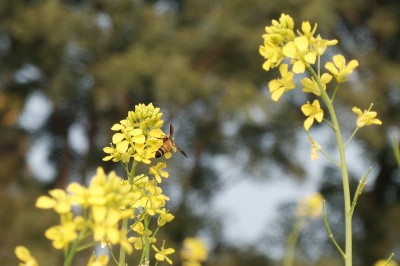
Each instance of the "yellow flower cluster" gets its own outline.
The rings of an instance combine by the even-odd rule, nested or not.
[[[312,28],[309,22],[303,22],[300,30],[295,31],[293,18],[283,13],[278,21],[273,20],[271,26],[265,28],[266,32],[263,36],[264,43],[260,46],[259,51],[265,60],[263,68],[267,71],[279,65],[279,69],[281,77],[270,81],[269,87],[273,101],[278,101],[287,91],[295,89],[296,85],[294,78],[295,74],[300,74],[304,73],[306,69],[310,71],[313,65],[317,63],[319,68],[319,59],[325,52],[328,46],[332,46],[337,44],[337,40],[328,40],[324,39],[319,35],[315,35],[317,28],[317,23]],[[326,62],[325,67],[329,73],[319,73],[311,77],[305,77],[300,81],[303,92],[310,93],[320,97],[323,90],[324,92],[328,83],[330,83],[334,76],[338,84],[347,81],[353,71],[358,65],[357,60],[351,60],[347,66],[345,59],[341,54],[333,56],[333,62]],[[315,120],[321,122],[323,118],[323,112],[317,99],[312,105],[308,103],[302,106],[303,113],[308,117],[304,125],[307,132]],[[289,65],[285,63],[281,63],[285,58],[289,59],[291,70],[289,69]],[[320,115],[315,116],[316,112]],[[312,106],[313,110],[309,110]]]
[[[73,241],[77,239],[79,234],[87,231],[91,231],[94,241],[98,242],[103,241],[115,244],[120,244],[130,253],[132,248],[126,237],[126,232],[120,229],[119,224],[122,219],[128,217],[133,217],[134,211],[130,206],[133,202],[137,201],[139,196],[132,192],[131,186],[125,182],[112,171],[107,177],[102,168],[98,168],[96,174],[92,179],[90,184],[87,188],[75,182],[70,184],[67,189],[68,195],[64,190],[56,189],[49,192],[50,196],[43,196],[39,197],[36,203],[36,207],[46,209],[52,209],[60,215],[61,223],[46,230],[45,235],[48,239],[52,240],[54,248],[59,249],[65,249]],[[77,205],[81,207],[82,216],[73,214],[72,209],[72,205]]]
[[[272,25],[265,28],[266,33],[262,35],[263,43],[259,48],[259,52],[265,60],[263,64],[263,69],[267,71],[279,66],[280,77],[276,79],[271,80],[268,85],[271,95],[272,101],[278,101],[286,92],[296,89],[296,83],[295,78],[296,74],[302,74],[300,82],[303,92],[312,94],[322,99],[328,109],[331,116],[333,99],[340,84],[348,81],[355,68],[359,66],[357,60],[352,60],[347,63],[343,55],[339,54],[334,55],[332,60],[325,64],[325,72],[321,70],[320,62],[321,57],[326,51],[329,46],[337,45],[338,41],[323,39],[320,35],[316,35],[317,23],[312,27],[309,22],[303,22],[300,29],[295,30],[295,25],[293,19],[288,15],[282,14],[279,20],[272,20]],[[308,132],[316,120],[320,124],[323,120],[332,127],[334,126],[323,118],[325,114],[319,100],[315,99],[312,103],[308,102],[301,106],[302,113],[307,117],[304,122],[304,129]],[[358,116],[356,125],[357,129],[367,125],[375,124],[379,125],[383,122],[376,118],[377,113],[369,110],[361,111],[357,106],[352,109]],[[311,155],[313,159],[317,159],[320,148],[313,144]],[[336,81],[336,89],[332,92],[327,91],[327,87],[334,78]],[[308,77],[303,74],[306,70],[310,76]]]
[[[151,159],[155,157],[155,153],[159,149],[163,142],[161,137],[166,135],[160,129],[164,122],[161,118],[163,114],[160,112],[160,108],[155,108],[151,102],[149,105],[140,104],[135,106],[135,111],[128,111],[128,116],[127,118],[112,126],[111,130],[116,131],[112,138],[112,144],[102,150],[109,155],[103,158],[104,161],[110,161],[118,162],[120,161],[125,164],[128,164],[132,158],[138,162],[149,164]]]
[[[59,189],[49,190],[49,196],[40,196],[36,202],[36,207],[44,209],[53,209],[60,217],[60,224],[53,226],[46,230],[45,236],[51,240],[54,248],[64,250],[65,265],[71,265],[74,257],[78,251],[88,248],[100,243],[111,251],[111,245],[120,245],[120,252],[121,264],[125,265],[125,253],[131,254],[134,249],[142,250],[141,265],[150,261],[149,257],[151,245],[157,242],[155,236],[160,228],[175,218],[166,207],[166,203],[169,199],[163,192],[159,185],[164,178],[168,178],[169,174],[164,170],[167,166],[164,161],[148,167],[148,174],[136,174],[136,169],[139,163],[149,164],[151,159],[155,157],[156,151],[162,146],[165,135],[160,128],[163,124],[162,113],[150,103],[146,105],[142,104],[136,105],[134,111],[129,112],[127,118],[114,125],[111,130],[116,131],[112,137],[112,144],[103,150],[110,155],[102,159],[122,163],[127,175],[127,180],[122,179],[113,172],[106,174],[103,169],[99,167],[87,187],[74,182],[69,185],[66,190]],[[36,261],[25,247],[18,247],[15,252],[18,258],[26,265],[37,265]],[[170,248],[164,248],[164,244],[160,251],[154,244],[155,260],[173,263],[168,256],[175,251]],[[104,255],[96,257],[94,254],[89,260],[87,265],[96,266],[107,265],[109,258]],[[154,233],[149,226],[156,225],[156,229]]]
[[[208,253],[205,244],[200,239],[196,238],[186,238],[183,243],[183,248],[180,253],[180,256],[182,260],[182,265],[185,266],[201,266],[201,263],[205,261],[208,257]]]

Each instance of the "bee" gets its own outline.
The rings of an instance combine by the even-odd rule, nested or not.
[[[155,156],[157,158],[158,158],[162,157],[165,153],[170,152],[170,150],[174,147],[183,155],[187,158],[188,158],[187,154],[177,146],[175,144],[173,137],[174,129],[171,123],[170,126],[170,131],[169,135],[162,138],[163,142],[163,145],[156,151]]]

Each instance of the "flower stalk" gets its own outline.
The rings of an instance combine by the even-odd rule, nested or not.
[[[352,266],[352,220],[355,206],[360,195],[368,173],[362,178],[352,203],[351,197],[346,155],[345,151],[346,147],[361,127],[374,124],[379,125],[383,123],[376,118],[377,113],[371,110],[372,106],[363,112],[357,107],[353,107],[353,112],[357,114],[356,128],[348,141],[344,144],[343,135],[333,102],[339,90],[339,84],[347,81],[358,64],[357,60],[352,60],[346,64],[346,60],[342,54],[333,55],[332,61],[328,61],[325,65],[326,72],[322,71],[320,61],[327,48],[337,44],[337,40],[327,40],[316,34],[317,24],[313,27],[307,22],[303,22],[301,28],[295,32],[293,18],[283,13],[278,21],[273,19],[272,26],[266,27],[266,33],[262,36],[265,42],[260,47],[259,51],[265,60],[263,67],[266,71],[279,66],[281,77],[269,82],[269,86],[272,100],[277,101],[286,93],[296,88],[294,76],[308,71],[309,77],[303,77],[300,82],[303,92],[317,98],[313,102],[309,101],[301,106],[301,110],[306,117],[304,127],[312,146],[311,151],[311,160],[319,159],[318,154],[320,152],[340,168],[343,190],[345,229],[345,250],[341,248],[333,237],[326,215],[326,208],[324,208],[324,215],[325,225],[329,236],[343,257],[346,266]],[[336,143],[339,154],[339,162],[335,160],[325,152],[309,133],[314,122],[320,123],[324,121],[329,126],[335,135]],[[336,83],[330,97],[327,90],[334,78]],[[325,117],[324,107],[328,110],[329,121]],[[288,64],[282,62],[287,58],[291,66],[291,71]],[[323,106],[319,102],[318,97],[322,100]]]

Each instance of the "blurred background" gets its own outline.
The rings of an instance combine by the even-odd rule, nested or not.
[[[304,118],[299,106],[309,99],[297,92],[287,93],[278,104],[271,100],[267,85],[278,74],[275,70],[268,73],[261,69],[263,61],[258,52],[265,26],[285,12],[293,17],[297,28],[306,20],[318,24],[318,32],[324,39],[338,39],[339,45],[329,51],[325,60],[330,60],[333,54],[342,53],[348,60],[357,59],[360,65],[350,81],[340,88],[335,100],[342,122],[344,136],[351,136],[357,116],[350,111],[354,105],[366,110],[372,101],[384,125],[368,127],[360,131],[347,150],[353,192],[368,166],[373,167],[367,186],[358,203],[354,219],[354,265],[370,265],[394,252],[396,261],[400,255],[400,173],[394,159],[391,143],[391,136],[400,133],[400,6],[398,0],[290,0],[272,1],[250,0],[113,0],[16,0],[0,2],[0,257],[3,265],[17,265],[13,247],[19,244],[27,246],[42,265],[61,265],[62,252],[55,252],[44,236],[45,229],[57,222],[56,214],[34,208],[36,198],[53,188],[64,188],[70,181],[87,182],[98,166],[122,173],[118,165],[100,160],[105,156],[102,150],[111,140],[111,126],[125,117],[135,104],[152,102],[164,112],[165,132],[170,122],[175,126],[175,141],[189,156],[189,160],[177,153],[168,161],[170,177],[164,190],[171,199],[168,206],[177,218],[164,229],[164,238],[177,249],[186,236],[199,236],[207,242],[210,254],[206,265],[281,265],[287,239],[293,225],[295,207],[299,200],[318,191],[326,198],[331,228],[338,242],[343,245],[342,188],[340,172],[325,158],[311,162],[309,143],[302,127]],[[295,265],[342,265],[342,260],[327,236],[322,219],[318,219],[305,227],[299,236]],[[323,124],[313,126],[312,134],[324,148],[335,155],[335,139],[331,131]]]

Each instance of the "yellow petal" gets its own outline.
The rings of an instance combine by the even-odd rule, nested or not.
[[[303,62],[299,60],[300,61],[296,61],[294,64],[292,69],[294,73],[299,74],[304,73],[305,70],[305,66]]]
[[[115,133],[112,138],[112,142],[115,144],[119,143],[120,142],[124,139],[125,139],[125,135],[121,133]]]
[[[55,200],[47,196],[40,196],[37,200],[35,206],[38,208],[46,209],[53,208],[55,205]]]
[[[296,46],[294,42],[290,42],[288,43],[284,46],[282,51],[285,56],[292,58],[296,58],[297,56],[297,51]]]
[[[314,117],[310,116],[312,117],[308,117],[304,122],[304,127],[307,132],[312,125],[314,120]]]

